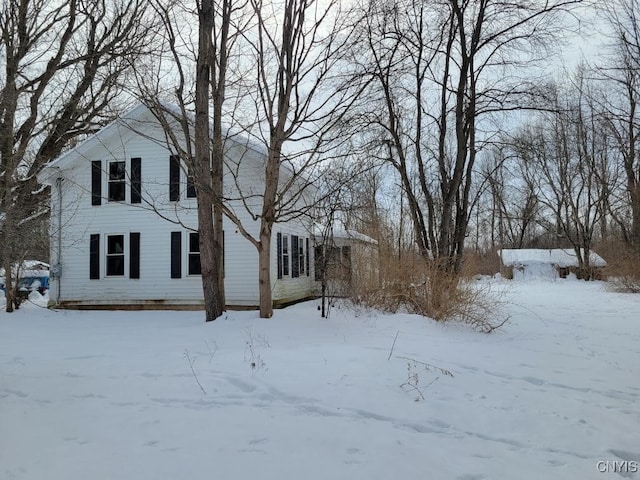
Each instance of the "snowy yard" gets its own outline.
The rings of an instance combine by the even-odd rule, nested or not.
[[[325,479],[573,479],[622,478],[619,473],[599,473],[598,461],[624,462],[633,469],[640,459],[640,297],[607,292],[602,283],[558,282],[508,283],[510,323],[492,335],[479,334],[459,325],[443,325],[411,315],[391,315],[334,308],[330,320],[320,319],[314,301],[279,310],[272,320],[258,320],[256,312],[232,312],[212,324],[204,324],[202,312],[105,312],[49,311],[29,304],[13,315],[0,314],[0,478],[45,480],[160,479]],[[453,378],[434,368],[428,372],[420,361],[451,372]],[[626,472],[626,478],[640,478],[640,473]],[[399,330],[391,359],[389,350]]]

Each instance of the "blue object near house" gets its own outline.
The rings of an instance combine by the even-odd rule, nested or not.
[[[41,294],[44,294],[49,288],[49,265],[43,262],[35,261],[24,261],[20,270],[17,288],[19,295],[26,297],[33,291],[37,291]],[[0,274],[0,290],[5,290],[5,285],[4,270]]]

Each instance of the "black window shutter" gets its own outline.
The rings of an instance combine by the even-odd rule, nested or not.
[[[169,201],[178,201],[180,196],[180,161],[178,156],[170,155],[169,176]]]
[[[299,277],[299,251],[298,236],[292,235],[291,238],[291,243],[292,277],[295,278]]]
[[[142,181],[141,176],[141,158],[131,158],[131,204],[141,203],[141,185]]]
[[[130,260],[129,271],[129,277],[133,279],[140,279],[140,233],[136,232],[137,233],[132,232],[130,235],[130,243],[129,247],[130,251],[129,262]]]
[[[100,279],[100,234],[90,234],[90,249],[89,256],[90,254],[89,264],[89,279]]]
[[[277,234],[277,277],[278,279],[282,279],[283,275],[282,266],[282,235],[279,231]]]
[[[181,240],[182,236],[181,232],[171,232],[171,278],[181,278]]]
[[[102,181],[102,161],[91,161],[91,177],[92,205],[101,205],[101,201],[102,195],[101,191]]]
[[[309,267],[310,267],[310,263],[309,244],[309,238],[306,238],[306,249],[305,253],[306,257],[305,259],[306,267],[306,275],[309,276],[310,276]]]

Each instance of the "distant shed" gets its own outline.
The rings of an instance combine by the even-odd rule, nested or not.
[[[574,249],[505,249],[497,251],[502,263],[507,270],[507,277],[517,280],[566,278],[569,273],[575,273],[579,279],[585,275],[579,271],[579,263]],[[607,265],[605,260],[595,252],[591,251],[589,257],[589,264],[592,272],[589,272],[589,278],[602,278],[601,270]]]

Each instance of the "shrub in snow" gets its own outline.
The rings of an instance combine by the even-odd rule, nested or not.
[[[440,321],[459,321],[485,333],[491,332],[508,322],[508,317],[502,314],[502,294],[492,282],[478,282],[448,272],[443,268],[438,268],[433,261],[421,258],[411,257],[385,272],[385,277],[380,285],[367,290],[359,291],[351,298],[356,302],[388,312],[405,312],[418,314]]]
[[[632,247],[624,244],[612,244],[607,251],[608,257],[610,260],[606,272],[608,276],[609,287],[612,291],[627,293],[640,293],[640,252],[634,251]]]

